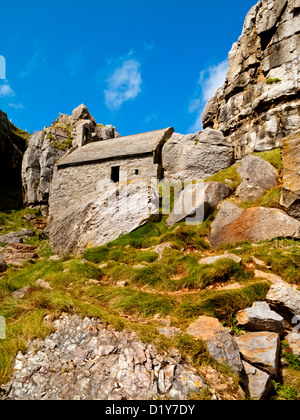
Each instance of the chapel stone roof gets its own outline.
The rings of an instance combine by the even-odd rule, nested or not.
[[[152,154],[154,155],[164,142],[170,138],[174,131],[170,126],[169,128],[119,138],[89,143],[77,149],[59,160],[58,167],[74,166],[96,162],[106,161],[110,160],[142,156]]]

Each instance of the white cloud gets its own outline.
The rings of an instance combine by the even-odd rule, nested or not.
[[[140,69],[140,64],[138,60],[133,59],[129,59],[124,61],[120,67],[116,68],[114,72],[107,81],[107,89],[104,91],[105,95],[105,102],[108,108],[112,110],[117,110],[121,107],[124,102],[135,99],[141,92],[142,79]]]
[[[15,95],[14,91],[12,89],[7,81],[5,81],[4,84],[0,85],[0,97],[10,97]]]
[[[17,110],[19,109],[23,109],[25,107],[21,104],[19,104],[9,103],[8,106]]]
[[[200,72],[200,76],[198,82],[196,97],[191,100],[189,107],[189,112],[197,112],[197,117],[195,123],[190,127],[189,131],[192,132],[202,130],[202,115],[208,100],[213,97],[217,89],[223,86],[224,82],[225,82],[228,69],[228,60],[226,60],[214,66],[210,66],[210,67]]]

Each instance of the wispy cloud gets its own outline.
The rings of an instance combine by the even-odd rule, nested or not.
[[[208,100],[213,97],[217,89],[223,86],[224,82],[225,82],[228,69],[228,60],[226,60],[214,66],[210,66],[210,67],[200,72],[200,76],[197,85],[196,93],[194,97],[190,102],[189,109],[190,113],[197,112],[197,117],[195,123],[190,127],[189,132],[193,132],[197,131],[202,130],[202,115]]]
[[[7,105],[12,108],[17,110],[22,109],[24,109],[24,106],[22,104],[18,104],[10,103]]]
[[[124,102],[135,99],[141,92],[142,79],[141,75],[140,66],[140,62],[134,59],[128,59],[123,61],[121,65],[117,67],[111,76],[107,80],[107,88],[104,92],[105,96],[105,102],[107,106],[110,110],[117,110],[121,107]]]
[[[5,81],[4,83],[0,85],[0,97],[10,97],[15,96],[15,92],[13,90],[10,86],[8,82],[9,81]]]

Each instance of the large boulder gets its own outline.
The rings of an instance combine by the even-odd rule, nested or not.
[[[239,186],[236,191],[236,195],[243,201],[248,202],[253,202],[257,200],[267,191],[277,186],[277,181],[278,173],[276,169],[269,163],[263,159],[257,156],[250,155],[246,157],[242,160],[241,165],[238,170],[240,175],[243,180]]]
[[[278,334],[270,332],[248,332],[237,338],[238,346],[244,360],[249,363],[277,378],[279,364],[280,344],[280,337]]]
[[[162,161],[165,179],[185,181],[190,180],[198,180],[206,178],[230,166],[234,163],[233,152],[233,148],[226,140],[221,132],[216,130],[207,129],[207,130],[195,134],[185,135],[174,133],[163,148],[162,155]]]
[[[169,227],[181,221],[196,214],[196,219],[201,223],[211,214],[212,214],[217,207],[219,203],[232,194],[233,190],[227,184],[213,182],[190,184],[182,191],[166,223]]]
[[[300,238],[300,222],[292,218],[282,211],[277,209],[259,207],[249,208],[245,210],[241,208],[236,204],[225,201],[222,205],[218,214],[211,227],[211,232],[209,240],[213,247],[220,247],[221,245],[245,241],[258,242],[265,240],[270,240],[279,237],[287,237]]]
[[[227,365],[234,369],[235,373],[240,373],[242,371],[243,367],[240,356],[238,346],[236,341],[217,319],[203,316],[199,318],[194,323],[190,324],[187,330],[187,333],[198,339],[202,339],[206,342],[208,350],[212,358],[219,362]]]
[[[25,205],[30,205],[37,206],[43,204],[48,204],[50,189],[55,163],[73,148],[78,148],[89,142],[105,140],[120,136],[115,127],[111,126],[106,127],[100,124],[97,125],[95,120],[91,115],[85,105],[81,105],[73,111],[72,116],[62,114],[54,121],[50,127],[46,127],[41,131],[35,133],[29,138],[28,147],[24,155],[22,166],[22,178],[24,201]]]
[[[253,151],[263,151],[272,149],[279,146],[280,139],[300,128],[299,72],[300,16],[296,0],[262,0],[253,6],[246,17],[242,33],[238,40],[233,46],[229,54],[229,68],[224,86],[216,92],[215,96],[208,103],[203,116],[203,126],[221,130],[235,148],[235,157],[239,159]]]
[[[281,151],[283,166],[283,193],[280,204],[286,208],[286,210],[290,216],[300,219],[300,131],[299,131],[289,135],[289,136],[284,138],[281,142]]]
[[[274,309],[288,320],[291,321],[295,317],[300,316],[300,293],[297,287],[290,286],[284,283],[272,285],[267,295],[266,300]]]
[[[128,233],[136,229],[157,217],[158,210],[155,205],[155,201],[152,196],[149,196],[148,186],[146,183],[145,188],[141,188],[139,181],[126,184],[127,185],[118,184],[118,192],[116,189],[116,184],[110,184],[106,191],[102,190],[93,192],[84,196],[75,204],[64,210],[60,207],[59,212],[51,213],[50,219],[49,232],[50,241],[53,251],[57,254],[81,253],[87,248],[101,246],[116,239],[120,236]]]
[[[265,302],[255,302],[252,307],[238,312],[237,319],[238,323],[237,326],[241,327],[249,331],[264,331],[275,332],[281,335],[283,334],[285,326],[283,317],[278,314],[270,309],[269,305]]]

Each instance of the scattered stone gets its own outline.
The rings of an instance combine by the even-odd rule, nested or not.
[[[23,241],[26,237],[26,239],[33,237],[35,234],[33,231],[24,229],[23,230],[16,232],[12,232],[2,236],[0,236],[0,243],[4,244],[5,245],[9,245],[23,243]]]
[[[196,214],[196,219],[202,222],[217,208],[218,204],[233,193],[233,189],[224,183],[210,182],[200,182],[196,184],[191,184],[184,188],[175,204],[172,212],[166,222],[170,227],[183,220]]]
[[[279,284],[272,285],[267,295],[266,299],[269,304],[288,321],[291,321],[293,317],[298,316],[300,311],[300,293],[298,289],[283,283]]]
[[[12,293],[13,298],[17,299],[21,299],[25,297],[29,292],[30,290],[30,286],[26,286]]]
[[[237,338],[237,342],[241,353],[244,360],[249,363],[267,372],[271,375],[277,377],[278,371],[279,362],[280,344],[280,338],[278,334],[270,332],[248,332],[243,335]]]
[[[7,270],[7,266],[6,262],[2,259],[1,253],[0,256],[0,273],[3,272],[4,272]]]
[[[201,317],[189,326],[186,332],[196,338],[204,340],[207,344],[208,350],[211,356],[220,363],[224,363],[233,368],[235,372],[239,373],[243,369],[238,347],[236,341],[217,319],[209,317]]]
[[[47,260],[52,261],[57,261],[61,260],[62,257],[58,255],[54,255],[48,258],[50,259]]]
[[[89,285],[99,285],[100,283],[100,281],[93,279],[91,279],[87,281],[86,284]]]
[[[126,287],[128,284],[128,282],[126,281],[120,281],[115,284],[119,287]]]
[[[264,263],[265,262],[255,257],[252,257],[253,260],[256,265],[261,266],[266,266],[266,264]]]
[[[199,264],[213,264],[218,261],[224,259],[230,259],[237,263],[237,264],[241,264],[243,259],[234,254],[224,254],[222,255],[204,258],[199,261]]]
[[[241,383],[247,394],[251,399],[256,400],[265,400],[272,388],[272,383],[270,375],[244,361],[243,362],[244,369],[242,373]]]
[[[173,327],[163,327],[158,329],[159,334],[165,335],[165,336],[169,338],[173,338],[177,335],[181,334],[181,330],[177,328]]]
[[[31,221],[36,219],[36,216],[33,214],[27,214],[23,216],[23,219],[27,221]]]
[[[238,312],[237,318],[238,322],[237,326],[241,327],[249,331],[264,331],[275,332],[281,335],[284,333],[284,329],[285,327],[283,318],[275,312],[270,309],[269,305],[265,302],[255,302],[252,307]]]
[[[278,172],[272,165],[263,159],[257,156],[250,155],[246,157],[242,160],[241,165],[238,171],[243,181],[237,189],[236,194],[242,201],[247,202],[254,202],[260,198],[261,198],[264,193],[271,189],[276,187],[277,185]]]
[[[49,290],[53,290],[49,283],[41,279],[38,279],[35,283],[36,286],[43,289]]]
[[[212,246],[217,248],[225,244],[247,241],[258,242],[265,240],[270,240],[279,237],[287,237],[300,238],[300,221],[292,218],[282,211],[274,208],[255,207],[244,210],[233,203],[228,203],[226,200],[222,205],[218,214],[212,224],[209,240]]]

